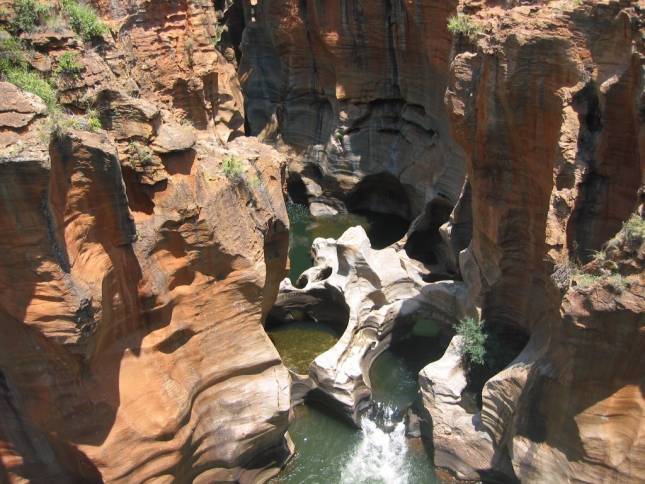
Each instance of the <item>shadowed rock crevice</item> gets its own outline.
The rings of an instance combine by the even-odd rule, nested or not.
[[[410,217],[410,205],[405,190],[397,178],[390,174],[386,173],[381,173],[364,177],[352,190],[347,196],[346,201],[347,208],[351,212],[370,212],[396,215],[408,221]]]

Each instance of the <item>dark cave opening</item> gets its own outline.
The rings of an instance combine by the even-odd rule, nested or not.
[[[287,193],[290,200],[294,203],[307,206],[309,205],[308,194],[307,189],[301,177],[298,174],[290,173],[287,179]]]
[[[435,265],[441,262],[444,257],[442,250],[443,241],[439,231],[440,227],[448,221],[453,210],[453,206],[448,199],[442,197],[438,197],[427,204],[424,214],[416,220],[409,235],[408,239],[405,245],[405,249],[408,256],[429,265]]]
[[[400,181],[393,175],[386,172],[364,177],[347,196],[345,202],[347,207],[350,212],[367,212],[396,215],[405,220],[410,220],[410,205],[408,197]]]

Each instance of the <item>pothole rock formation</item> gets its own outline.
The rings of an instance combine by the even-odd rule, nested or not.
[[[288,279],[283,280],[277,300],[271,315],[276,320],[289,321],[300,318],[324,322],[345,328],[342,336],[335,346],[315,359],[309,370],[310,398],[322,398],[355,423],[359,422],[361,413],[369,402],[370,393],[369,370],[372,362],[390,343],[393,331],[409,329],[421,318],[442,322],[449,332],[454,321],[472,310],[463,283],[452,281],[426,283],[423,278],[427,270],[422,264],[409,258],[399,246],[392,246],[382,250],[373,250],[363,227],[349,228],[338,240],[317,238],[311,248],[315,265],[301,275],[294,288]],[[331,312],[329,307],[337,307],[337,311]]]

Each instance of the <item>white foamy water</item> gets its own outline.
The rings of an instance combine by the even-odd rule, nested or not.
[[[395,422],[393,408],[376,404],[370,413],[361,419],[361,440],[342,471],[340,484],[408,484],[408,473],[406,455],[408,450],[404,422]]]

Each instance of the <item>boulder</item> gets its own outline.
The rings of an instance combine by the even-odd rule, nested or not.
[[[189,126],[183,126],[175,124],[162,124],[159,130],[151,145],[152,150],[160,154],[165,154],[173,152],[185,151],[190,149],[195,145],[196,141],[195,133],[193,128]]]

